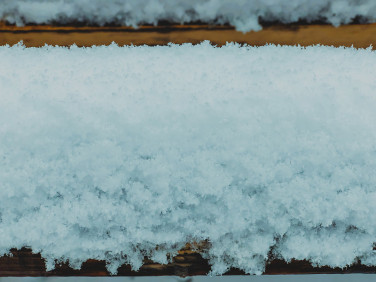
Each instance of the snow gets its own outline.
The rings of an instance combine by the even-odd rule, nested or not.
[[[289,23],[301,20],[309,22],[316,21],[326,21],[336,26],[349,23],[357,19],[361,21],[376,22],[376,2],[372,0],[271,0],[182,0],[1,0],[0,9],[0,18],[13,24],[22,25],[30,23],[42,24],[49,23],[66,23],[77,22],[102,25],[109,24],[119,24],[136,27],[142,24],[156,24],[163,19],[171,22],[184,23],[199,21],[207,23],[228,24],[234,25],[236,29],[244,32],[262,29],[259,20],[272,22],[277,21],[284,23]]]
[[[376,68],[376,53],[370,49],[363,50],[317,46],[308,48],[279,46],[249,47],[230,44],[218,49],[205,42],[200,45],[174,45],[154,47],[119,47],[115,45],[88,48],[60,47],[26,48],[22,45],[0,47],[0,254],[7,254],[10,248],[29,247],[46,258],[48,269],[54,269],[54,260],[67,261],[76,269],[88,258],[106,260],[110,271],[115,274],[118,266],[127,262],[137,271],[145,255],[160,263],[167,263],[166,253],[175,253],[187,242],[210,241],[211,247],[203,254],[213,266],[212,274],[222,274],[232,266],[250,273],[261,274],[269,256],[286,259],[309,259],[313,264],[344,267],[359,259],[365,265],[376,265],[376,254],[372,249],[376,236]]]

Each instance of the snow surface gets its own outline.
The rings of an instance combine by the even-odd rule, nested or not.
[[[230,267],[237,267],[249,273],[261,274],[269,254],[288,261],[292,259],[309,259],[313,264],[344,267],[358,259],[365,265],[376,265],[376,253],[372,250],[376,235],[376,55],[375,51],[327,47],[243,47],[231,44],[218,49],[205,42],[200,45],[173,45],[157,47],[119,47],[115,45],[88,48],[62,47],[25,48],[21,45],[0,47],[0,253],[5,254],[12,248],[30,247],[47,259],[48,270],[54,268],[54,260],[69,260],[72,267],[79,268],[82,262],[89,258],[106,260],[112,274],[125,261],[137,270],[141,265],[144,254],[161,263],[167,263],[166,252],[174,253],[187,242],[210,240],[211,246],[204,255],[213,265],[213,274],[222,274]]]
[[[41,24],[55,22],[61,23],[78,22],[103,25],[108,24],[121,24],[135,27],[141,24],[157,24],[158,21],[165,20],[173,22],[183,23],[198,21],[221,24],[229,23],[242,32],[262,29],[258,20],[271,21],[279,21],[285,23],[289,23],[303,20],[308,22],[317,21],[326,21],[335,25],[350,23],[356,18],[362,21],[376,22],[376,1],[372,0],[237,0],[112,0],[0,0],[0,19],[19,25],[30,23]]]

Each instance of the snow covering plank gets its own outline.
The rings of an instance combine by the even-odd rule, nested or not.
[[[144,257],[163,265],[188,242],[210,241],[210,247],[200,252],[211,266],[212,274],[221,274],[234,267],[248,273],[262,274],[269,259],[306,260],[317,266],[344,267],[358,262],[367,266],[375,266],[376,210],[376,111],[376,56],[374,51],[326,47],[241,47],[231,44],[217,49],[206,42],[198,46],[124,47],[115,46],[86,48],[46,47],[42,48],[0,47],[0,254],[7,254],[11,248],[29,247],[45,259],[48,272],[55,267],[55,260],[65,262],[77,270],[86,259],[105,260],[110,273],[116,273],[119,266],[129,264],[135,272],[142,266]]]
[[[231,24],[241,31],[261,30],[260,21],[288,23],[300,21],[309,22],[322,21],[330,23],[336,26],[353,22],[376,22],[376,4],[374,0],[322,0],[318,1],[304,0],[287,1],[283,0],[270,0],[266,1],[252,0],[162,0],[31,0],[2,0],[0,7],[0,20],[4,20],[10,23],[19,25],[30,24],[46,24],[57,23],[61,24],[76,23],[92,24],[96,25],[117,24],[136,27],[143,24],[156,24],[161,21],[166,21],[176,23],[202,22],[220,24]]]
[[[120,45],[166,45],[171,42],[177,44],[190,43],[197,44],[205,40],[211,41],[213,45],[221,46],[229,42],[235,42],[257,46],[262,46],[268,43],[287,45],[298,45],[305,46],[316,45],[343,46],[359,48],[367,48],[372,45],[376,47],[376,40],[374,35],[376,31],[376,24],[367,24],[347,25],[336,27],[329,25],[273,25],[256,32],[242,33],[229,26],[187,25],[143,26],[137,29],[126,27],[92,27],[35,25],[19,27],[0,23],[0,45],[8,44],[13,45],[21,41],[28,47],[41,47],[47,44],[51,45],[68,46],[75,44],[79,46],[108,45],[114,42]]]

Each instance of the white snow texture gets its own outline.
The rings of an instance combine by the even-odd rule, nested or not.
[[[301,20],[309,22],[323,20],[337,26],[351,22],[357,17],[370,22],[376,22],[376,1],[372,0],[188,0],[63,0],[0,0],[0,18],[14,24],[21,25],[29,23],[41,24],[55,22],[61,23],[78,22],[103,25],[113,23],[136,27],[141,24],[156,24],[161,20],[183,23],[198,21],[221,24],[229,23],[242,32],[261,29],[259,22],[260,18],[267,21],[279,21],[285,23],[295,22]]]
[[[231,266],[251,273],[262,274],[269,254],[288,261],[293,258],[310,260],[313,264],[344,267],[359,259],[365,265],[376,265],[376,253],[372,250],[376,237],[376,55],[374,51],[327,47],[243,47],[231,44],[218,49],[205,42],[200,45],[172,45],[160,47],[119,47],[115,45],[88,48],[62,47],[25,48],[21,45],[0,47],[0,254],[8,253],[10,248],[30,247],[47,259],[48,270],[54,268],[54,260],[67,261],[77,269],[88,258],[106,260],[110,271],[116,274],[117,267],[127,261],[137,271],[145,255],[160,263],[167,263],[167,252],[174,254],[187,242],[210,241],[211,247],[204,255],[212,265],[212,274],[222,274]]]

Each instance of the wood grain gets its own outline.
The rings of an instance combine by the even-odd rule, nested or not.
[[[313,25],[301,24],[283,25],[279,24],[267,26],[261,31],[244,33],[236,31],[232,26],[214,26],[202,24],[153,26],[143,26],[138,29],[127,27],[87,27],[38,25],[21,27],[12,26],[1,23],[0,28],[0,45],[13,45],[22,40],[27,47],[39,47],[47,44],[51,45],[68,46],[75,44],[79,46],[108,45],[114,42],[120,45],[165,45],[170,42],[179,44],[186,43],[196,44],[205,40],[209,40],[214,44],[220,46],[230,42],[260,46],[269,43],[285,45],[295,45],[308,46],[317,44],[339,46],[353,46],[357,48],[366,48],[371,45],[376,46],[376,24],[358,24],[335,27],[330,25],[318,24]]]
[[[11,250],[12,256],[4,256],[0,258],[0,276],[111,276],[106,269],[105,261],[100,261],[91,259],[84,262],[80,270],[75,270],[70,267],[68,263],[56,264],[56,268],[52,271],[46,271],[45,266],[45,262],[40,254],[33,254],[31,249],[24,248],[20,250],[15,249]],[[118,276],[150,276],[173,275],[182,277],[208,274],[210,270],[210,266],[208,261],[202,258],[199,251],[193,251],[188,243],[176,256],[172,258],[172,262],[165,265],[158,264],[153,262],[147,258],[144,259],[144,264],[138,272],[133,271],[129,265],[123,265],[118,270]],[[356,263],[343,269],[326,267],[314,267],[307,261],[294,260],[288,263],[282,260],[270,258],[267,264],[264,274],[274,275],[275,274],[319,274],[360,273],[376,273],[376,267],[369,267]],[[224,275],[244,275],[245,273],[238,269],[231,269]]]

